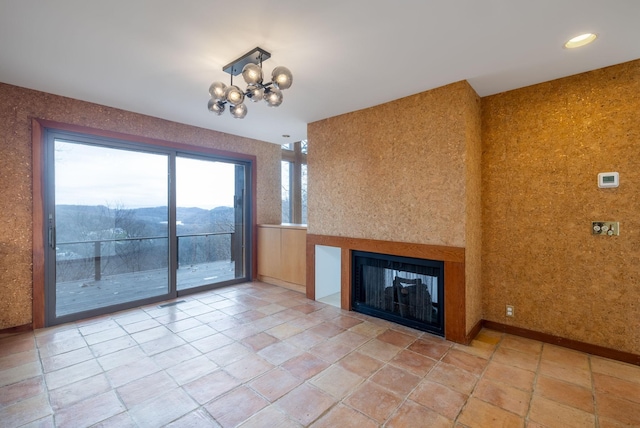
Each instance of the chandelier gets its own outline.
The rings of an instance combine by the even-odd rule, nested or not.
[[[208,103],[208,109],[219,116],[223,114],[227,103],[230,105],[229,111],[233,117],[241,119],[247,115],[247,108],[243,101],[247,98],[254,102],[264,100],[269,107],[277,107],[282,103],[283,99],[282,91],[289,88],[292,84],[292,74],[288,68],[280,66],[274,68],[271,75],[271,81],[267,83],[263,82],[262,62],[270,58],[270,53],[257,47],[251,51],[223,67],[223,71],[231,74],[231,82],[229,86],[219,81],[211,84],[209,91],[211,98]],[[233,84],[233,77],[241,73],[247,85],[244,91],[237,86]]]

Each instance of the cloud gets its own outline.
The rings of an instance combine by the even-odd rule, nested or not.
[[[169,155],[73,143],[56,139],[55,154],[55,204],[84,205],[105,205],[131,208],[168,206]],[[177,175],[176,179],[177,205],[183,207],[198,207],[209,209],[219,206],[233,206],[234,186],[234,164],[182,157],[177,157],[176,162]]]

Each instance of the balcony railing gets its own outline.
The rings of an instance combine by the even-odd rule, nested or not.
[[[78,245],[89,245],[93,246],[93,253],[92,257],[87,257],[70,251],[71,255],[66,256],[66,260],[75,262],[84,260],[87,261],[93,259],[93,276],[95,281],[101,280],[103,267],[102,264],[103,255],[102,244],[114,243],[113,254],[107,254],[107,258],[117,255],[116,245],[120,243],[149,241],[156,240],[168,240],[168,236],[145,236],[143,237],[119,238],[98,239],[78,241],[60,242],[56,243],[56,252],[63,246]],[[181,235],[177,236],[177,246],[178,266],[181,266],[180,253],[180,243],[181,239],[190,238],[194,239],[201,238],[207,239],[212,236],[222,236],[229,235],[229,249],[228,253],[231,261],[240,261],[242,248],[236,242],[234,238],[235,232],[211,232],[209,233],[201,233]],[[198,258],[202,258],[204,256],[198,253],[198,245],[192,245],[193,251],[190,255],[191,264],[196,264],[206,262],[211,256],[211,254],[204,254],[205,260],[198,262]],[[208,252],[211,253],[211,245],[207,245]],[[184,264],[190,263],[183,260]],[[182,248],[187,248],[184,244]],[[236,263],[238,266],[242,263]]]

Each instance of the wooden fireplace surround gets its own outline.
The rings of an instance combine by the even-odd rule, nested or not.
[[[468,344],[472,338],[472,332],[467,335],[466,328],[465,271],[465,249],[457,247],[436,246],[432,245],[374,240],[334,236],[307,234],[306,245],[306,294],[308,299],[315,300],[315,249],[316,245],[341,248],[341,308],[345,310],[351,310],[351,287],[352,278],[351,271],[352,251],[362,251],[417,258],[444,261],[444,277],[445,311],[444,330],[446,339],[457,343]]]

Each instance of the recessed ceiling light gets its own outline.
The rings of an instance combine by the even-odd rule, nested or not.
[[[593,33],[586,33],[572,38],[564,44],[564,47],[569,49],[584,46],[588,44],[593,42],[597,37],[597,35]]]

